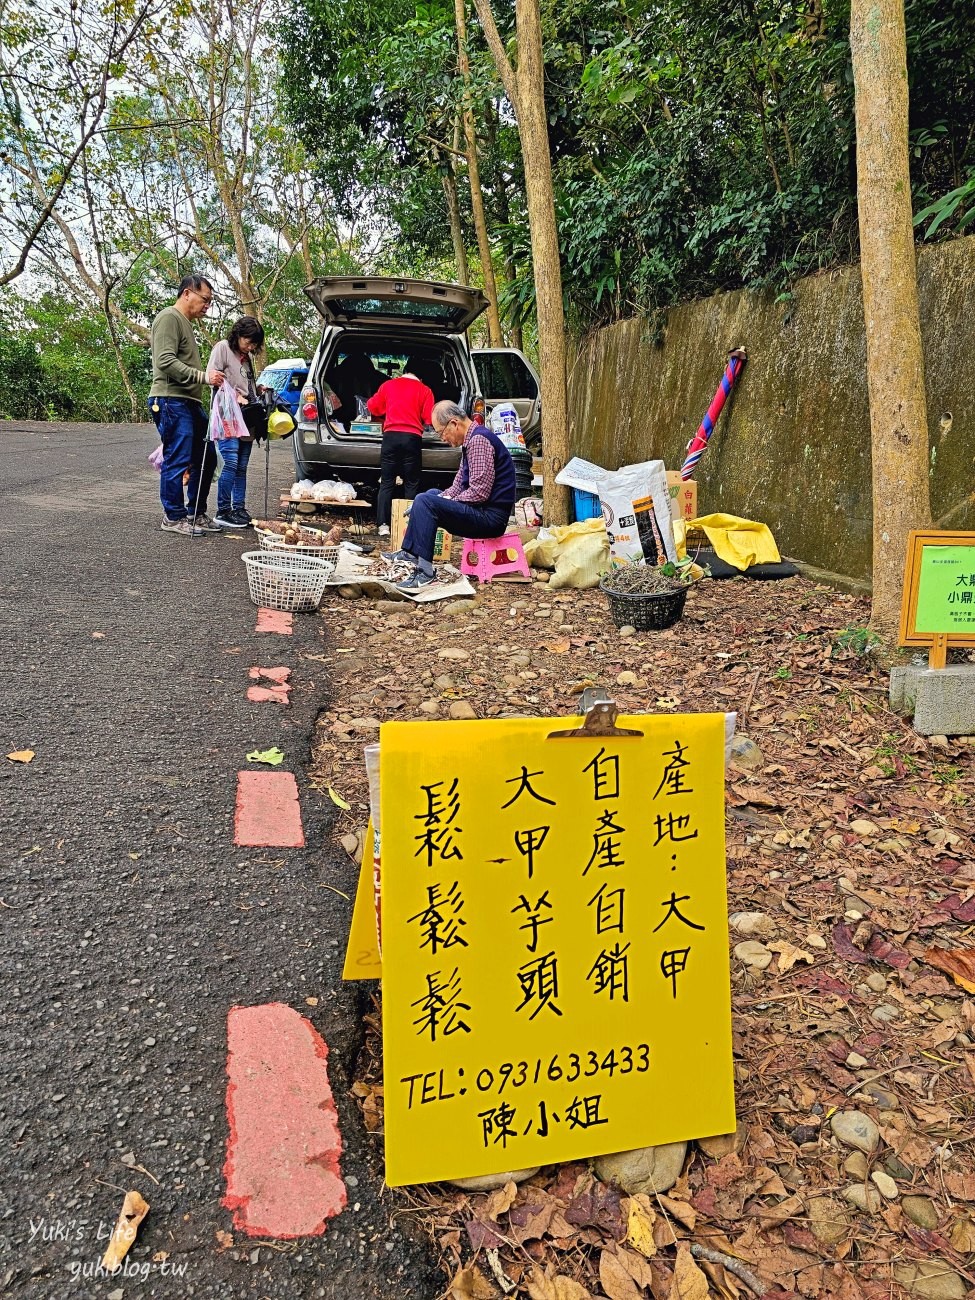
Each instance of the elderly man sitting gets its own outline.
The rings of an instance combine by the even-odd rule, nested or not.
[[[402,549],[387,558],[408,560],[415,565],[414,573],[398,587],[402,590],[415,590],[435,580],[433,558],[437,529],[441,528],[465,538],[492,538],[504,535],[515,500],[516,490],[515,469],[509,452],[492,430],[471,420],[460,406],[450,401],[442,401],[433,406],[432,425],[448,445],[462,447],[461,462],[453,483],[443,491],[429,490],[418,495],[412,503]]]

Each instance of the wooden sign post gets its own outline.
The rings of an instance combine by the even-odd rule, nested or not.
[[[933,669],[945,668],[948,646],[975,646],[975,532],[926,531],[919,530],[909,533],[900,621],[899,644],[903,646],[927,646],[929,650],[929,667]]]

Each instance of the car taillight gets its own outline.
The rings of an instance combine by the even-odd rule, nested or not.
[[[483,423],[485,415],[485,402],[483,397],[479,397],[475,399],[472,410],[472,416],[475,421],[479,423]]]
[[[301,418],[309,422],[318,420],[318,399],[316,391],[313,386],[309,385],[302,390],[300,402]]]

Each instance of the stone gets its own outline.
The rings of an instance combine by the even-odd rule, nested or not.
[[[773,954],[763,943],[750,940],[737,944],[734,949],[734,956],[745,964],[756,969],[763,970],[770,965]]]
[[[512,667],[525,668],[529,668],[532,663],[532,656],[524,652],[520,652],[510,656],[509,662]]]
[[[835,1112],[830,1121],[830,1126],[835,1137],[846,1146],[854,1148],[869,1155],[877,1148],[880,1136],[878,1126],[872,1118],[862,1112],[853,1110]]]
[[[460,661],[470,660],[471,656],[469,652],[459,647],[448,647],[438,651],[438,658]]]
[[[879,834],[879,828],[873,823],[866,819],[857,819],[850,823],[849,829],[856,835],[864,837],[868,837]]]
[[[881,1110],[896,1110],[899,1104],[895,1096],[873,1082],[865,1082],[862,1088],[862,1093]]]
[[[419,708],[423,713],[428,714],[432,716],[439,715],[440,709],[439,701],[435,700],[425,700],[420,703]]]
[[[864,1153],[858,1150],[852,1152],[843,1163],[843,1168],[851,1177],[866,1181],[869,1171],[869,1163]]]
[[[905,1196],[901,1202],[901,1207],[905,1215],[917,1226],[932,1231],[937,1229],[939,1218],[936,1206],[927,1196]]]
[[[381,725],[380,720],[372,717],[364,717],[362,718],[353,718],[348,724],[349,727],[362,732],[378,731]]]
[[[731,762],[737,767],[747,770],[753,770],[764,766],[765,761],[764,756],[759,746],[749,737],[743,733],[739,733],[733,739],[731,749]]]
[[[342,585],[336,589],[340,597],[350,600],[360,599],[363,594],[361,587],[352,585]]]
[[[495,1190],[504,1187],[508,1182],[520,1183],[532,1177],[539,1172],[540,1167],[531,1167],[490,1175],[486,1175],[448,1180],[452,1185],[469,1192],[483,1192]]]
[[[947,736],[966,735],[975,730],[975,663],[949,665],[942,669],[920,669],[917,674],[914,714],[914,727],[919,734],[930,736]]]
[[[892,1178],[902,1180],[911,1180],[914,1175],[914,1171],[895,1155],[891,1153],[885,1159],[883,1163],[883,1167]]]
[[[618,636],[622,638],[632,637],[636,632],[636,628],[631,625],[624,625],[618,629]]]
[[[887,1173],[882,1170],[874,1170],[870,1176],[871,1180],[881,1193],[888,1200],[896,1200],[899,1194],[897,1186],[894,1180]]]
[[[878,1022],[883,1023],[890,1022],[899,1018],[900,1012],[898,1008],[889,1004],[881,1003],[871,1011],[871,1018]]]
[[[868,1184],[856,1183],[844,1188],[842,1194],[844,1199],[864,1213],[875,1214],[879,1213],[883,1205],[882,1197],[875,1187]]]
[[[458,616],[462,617],[473,613],[475,608],[473,598],[452,601],[443,606],[443,613],[456,617]]]
[[[445,674],[437,676],[432,682],[439,690],[449,690],[454,688],[456,684],[454,677]]]
[[[726,1155],[740,1151],[747,1137],[747,1131],[743,1125],[739,1124],[734,1133],[697,1138],[696,1145],[704,1154],[714,1159],[720,1159]]]
[[[729,919],[731,927],[738,933],[747,938],[769,938],[775,935],[775,925],[772,919],[768,914],[761,912],[737,912],[732,914]]]
[[[404,597],[400,601],[389,599],[378,600],[372,603],[370,607],[374,611],[383,615],[406,615],[413,611],[414,607],[408,598]]]
[[[806,946],[821,951],[826,950],[828,946],[825,937],[814,932],[809,934],[805,938],[805,942]]]
[[[673,1143],[636,1149],[598,1157],[594,1162],[595,1173],[603,1181],[618,1185],[622,1190],[631,1195],[643,1193],[653,1194],[666,1192],[674,1185],[682,1171],[688,1143],[684,1142]]]
[[[637,684],[639,676],[631,671],[627,670],[619,673],[616,679],[617,684],[623,686],[631,686]]]
[[[892,1270],[895,1280],[920,1300],[962,1300],[970,1293],[964,1281],[950,1266],[947,1261],[935,1258],[913,1262],[894,1263]]]
[[[872,991],[878,993],[882,993],[886,991],[887,987],[887,981],[885,977],[878,972],[872,972],[866,976],[865,982]]]
[[[846,1065],[853,1069],[860,1069],[868,1066],[868,1060],[861,1055],[855,1052],[850,1052],[846,1059]]]
[[[449,718],[457,720],[463,720],[476,719],[478,715],[468,700],[458,700],[452,702],[449,707]]]
[[[809,1201],[807,1207],[810,1230],[817,1240],[828,1245],[834,1245],[845,1239],[849,1230],[849,1219],[847,1213],[839,1203],[830,1197],[818,1197]]]

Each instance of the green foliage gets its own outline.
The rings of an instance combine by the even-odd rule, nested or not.
[[[840,632],[835,639],[835,648],[855,656],[860,657],[872,654],[881,644],[881,638],[871,629],[867,627],[851,627]]]

